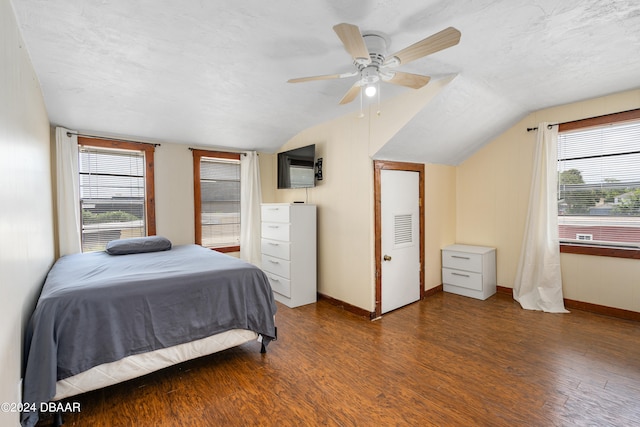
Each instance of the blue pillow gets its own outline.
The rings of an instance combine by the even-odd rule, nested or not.
[[[172,244],[167,238],[160,236],[149,236],[147,237],[142,237],[113,240],[108,243],[105,250],[109,255],[121,255],[143,253],[171,250]]]

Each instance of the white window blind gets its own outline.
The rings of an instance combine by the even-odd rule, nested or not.
[[[640,247],[640,120],[560,133],[558,141],[558,206],[559,234],[561,241],[575,243],[588,241],[589,245]]]
[[[145,160],[144,151],[107,149],[88,146],[79,146],[79,185],[82,214],[82,252],[103,250],[111,239],[146,236],[145,211]]]
[[[240,246],[240,161],[238,160],[202,157],[200,161],[201,225],[201,245],[210,248],[218,248]]]

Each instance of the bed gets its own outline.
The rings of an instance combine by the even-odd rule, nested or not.
[[[124,241],[137,240],[129,252],[97,252],[64,256],[57,261],[49,272],[27,330],[25,342],[25,365],[22,426],[34,426],[38,419],[38,411],[43,403],[54,401],[137,377],[170,365],[212,353],[256,339],[262,342],[262,352],[276,336],[275,317],[276,307],[267,277],[260,269],[239,259],[195,245],[172,246],[165,238],[164,246],[155,243],[163,238],[124,239]]]

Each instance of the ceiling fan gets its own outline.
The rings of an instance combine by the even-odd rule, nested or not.
[[[376,83],[381,81],[417,89],[426,85],[431,80],[429,76],[414,74],[395,70],[396,67],[458,44],[461,36],[460,31],[452,27],[447,28],[397,52],[388,56],[386,51],[389,40],[385,34],[371,31],[362,33],[356,25],[345,23],[334,25],[334,30],[342,42],[347,52],[352,56],[356,71],[339,74],[324,75],[289,79],[288,83],[297,83],[317,80],[340,79],[358,76],[359,78],[341,99],[339,104],[347,104],[355,99],[364,86],[367,96],[374,96],[376,92]]]

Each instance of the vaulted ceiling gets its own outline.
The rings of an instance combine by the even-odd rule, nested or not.
[[[360,109],[359,99],[344,106],[337,103],[357,78],[289,84],[290,78],[352,71],[355,66],[331,27],[343,21],[387,34],[391,41],[389,51],[396,51],[451,25],[463,33],[458,45],[399,67],[403,71],[429,75],[434,79],[457,76],[376,154],[387,159],[457,164],[531,111],[640,87],[640,2],[634,0],[475,0],[460,1],[370,0],[280,1],[244,0],[239,2],[180,0],[11,0],[29,53],[41,85],[51,124],[87,132],[139,139],[273,152],[302,130]],[[387,84],[380,90],[383,100],[414,90]]]

